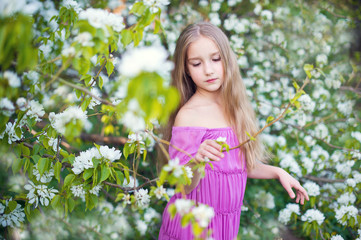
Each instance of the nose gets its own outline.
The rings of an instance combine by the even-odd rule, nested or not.
[[[206,61],[204,64],[204,71],[205,75],[206,75],[208,76],[213,74],[214,72],[214,70],[211,62],[210,61]]]

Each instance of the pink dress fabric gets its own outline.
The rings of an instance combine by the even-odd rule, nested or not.
[[[209,225],[209,229],[213,229],[211,237],[216,240],[231,240],[236,239],[239,228],[240,217],[244,194],[246,186],[247,176],[245,157],[243,153],[238,148],[224,153],[225,157],[218,162],[212,162],[214,170],[208,165],[206,165],[206,174],[195,189],[187,195],[187,199],[191,199],[208,205],[214,208],[215,215]],[[227,144],[231,147],[237,146],[239,142],[234,132],[231,127],[221,128],[187,127],[173,127],[172,134],[171,143],[180,148],[195,156],[201,143],[207,139],[211,139],[215,140],[219,137],[225,137]],[[162,224],[159,235],[160,240],[190,239],[194,238],[190,224],[184,228],[181,227],[179,215],[177,213],[174,219],[171,219],[168,210],[168,206],[176,201],[176,199],[182,198],[181,194],[177,192],[170,200],[165,208],[162,218]],[[182,165],[186,164],[190,159],[187,155],[170,147],[169,152],[171,159],[178,157]]]

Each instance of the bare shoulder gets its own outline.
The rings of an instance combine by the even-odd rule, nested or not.
[[[192,126],[197,118],[197,111],[195,111],[195,109],[190,106],[184,105],[178,112],[175,119],[174,126]]]

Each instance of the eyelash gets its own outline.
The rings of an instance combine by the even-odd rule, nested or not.
[[[216,62],[217,62],[221,60],[220,56],[219,58],[215,59],[211,59]],[[200,63],[196,64],[192,64],[193,67],[196,67],[200,65]]]

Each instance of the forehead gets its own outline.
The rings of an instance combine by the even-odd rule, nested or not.
[[[211,39],[207,37],[201,36],[200,37],[195,40],[197,41],[192,42],[189,46],[187,52],[187,56],[189,60],[189,58],[206,57],[212,55],[216,53],[219,53],[219,49],[215,42]]]

